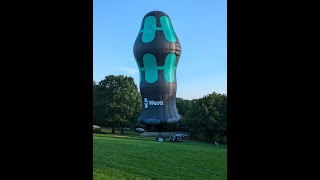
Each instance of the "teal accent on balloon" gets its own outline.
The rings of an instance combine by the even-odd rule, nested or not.
[[[166,39],[168,40],[166,41],[172,42],[176,42],[176,38],[175,33],[173,29],[172,25],[169,18],[166,16],[161,16],[160,19],[160,21],[162,28],[163,31]]]
[[[164,70],[164,66],[158,66],[157,69],[160,70]]]
[[[157,81],[158,79],[158,70],[163,70],[164,72],[164,78],[167,82],[171,83],[174,82],[174,71],[175,71],[177,67],[175,66],[176,62],[176,55],[173,53],[169,53],[166,57],[164,66],[157,66],[157,64],[156,59],[154,55],[148,53],[143,56],[143,60],[144,66],[145,67],[141,68],[137,60],[136,61],[137,64],[139,69],[140,79],[140,83],[142,79],[142,71],[145,71],[145,80],[149,83],[153,83]]]
[[[159,30],[163,30],[163,28],[161,27],[157,27],[154,29]],[[144,29],[142,29],[138,32],[141,33],[145,32],[144,31]]]
[[[173,53],[169,53],[166,57],[165,61],[164,70],[164,79],[168,82],[174,82],[174,70],[176,70],[175,63],[176,65],[176,55]]]
[[[172,42],[176,42],[176,36],[170,20],[167,16],[161,16],[160,18],[160,22],[162,27],[156,27],[156,17],[154,16],[147,16],[149,17],[145,18],[143,30],[142,28],[139,32],[140,33],[142,33],[142,42],[144,43],[148,43],[152,41],[155,37],[156,30],[162,30],[167,41]]]
[[[144,27],[142,31],[143,32],[142,37],[142,42],[145,43],[151,42],[154,38],[155,37],[156,27],[156,17],[154,16],[149,16],[145,19],[144,23]]]
[[[143,56],[143,60],[145,71],[145,80],[149,83],[153,83],[157,81],[158,79],[158,72],[156,58],[151,54],[146,54]]]

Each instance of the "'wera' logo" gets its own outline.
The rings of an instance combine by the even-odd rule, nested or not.
[[[159,101],[149,100],[146,98],[144,98],[144,102],[145,108],[148,108],[148,105],[164,105],[164,101]]]

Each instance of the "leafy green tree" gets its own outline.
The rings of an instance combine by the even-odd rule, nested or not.
[[[121,127],[121,134],[124,134],[123,129],[128,123],[131,119],[137,116],[141,109],[141,97],[137,87],[132,77],[129,77],[121,75],[118,76],[110,75],[105,77],[105,79],[99,82],[99,86],[102,88],[105,93],[105,98],[106,96],[105,103],[105,120],[112,125],[112,133],[114,133],[115,126],[118,125]]]
[[[93,85],[93,124],[96,125],[102,126],[106,125],[105,120],[105,102],[106,96],[105,98],[105,93],[103,93],[103,90],[94,80]]]
[[[191,108],[191,102],[190,100],[186,100],[182,98],[177,97],[176,100],[176,106],[178,110],[178,112],[181,117],[178,127],[179,132],[180,131],[182,130],[184,131],[188,131],[188,127],[186,122],[186,118],[185,118],[187,113]]]
[[[217,133],[219,136],[219,141],[222,143],[224,141],[224,137],[227,136],[227,97],[226,95],[222,95],[218,94],[217,97],[218,102],[217,103],[217,109],[219,113],[219,117],[218,119],[219,123],[218,124]]]
[[[215,139],[216,136],[219,136],[221,141],[226,134],[227,124],[227,110],[226,112],[227,104],[227,99],[226,95],[214,93],[210,94],[202,98],[198,99],[192,101],[190,110],[188,111],[186,116],[187,122],[191,136],[197,139],[206,141],[211,142]]]
[[[201,140],[202,139],[201,136],[203,136],[203,133],[206,129],[206,125],[204,120],[203,119],[203,110],[205,107],[205,106],[201,101],[203,100],[199,99],[196,99],[192,101],[190,110],[188,111],[186,115],[186,119],[189,129],[191,137],[197,139]]]

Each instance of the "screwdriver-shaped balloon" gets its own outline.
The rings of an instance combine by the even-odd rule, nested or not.
[[[181,52],[181,48],[179,40],[174,30],[168,15],[160,11],[153,11],[146,14],[143,18],[139,33],[134,44],[133,52],[139,69],[140,77],[140,91],[142,98],[142,110],[138,119],[140,124],[151,125],[162,125],[179,123],[180,118],[176,106],[176,96],[177,84],[176,71]]]

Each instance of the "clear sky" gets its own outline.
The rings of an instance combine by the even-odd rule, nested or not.
[[[99,82],[108,75],[123,75],[132,76],[139,88],[139,75],[138,68],[133,53],[133,46],[139,31],[142,19],[148,12],[156,10],[162,11],[170,17],[173,27],[181,43],[182,51],[177,68],[177,96],[189,100],[202,97],[213,92],[227,94],[227,0],[94,0],[93,4],[93,80]]]

